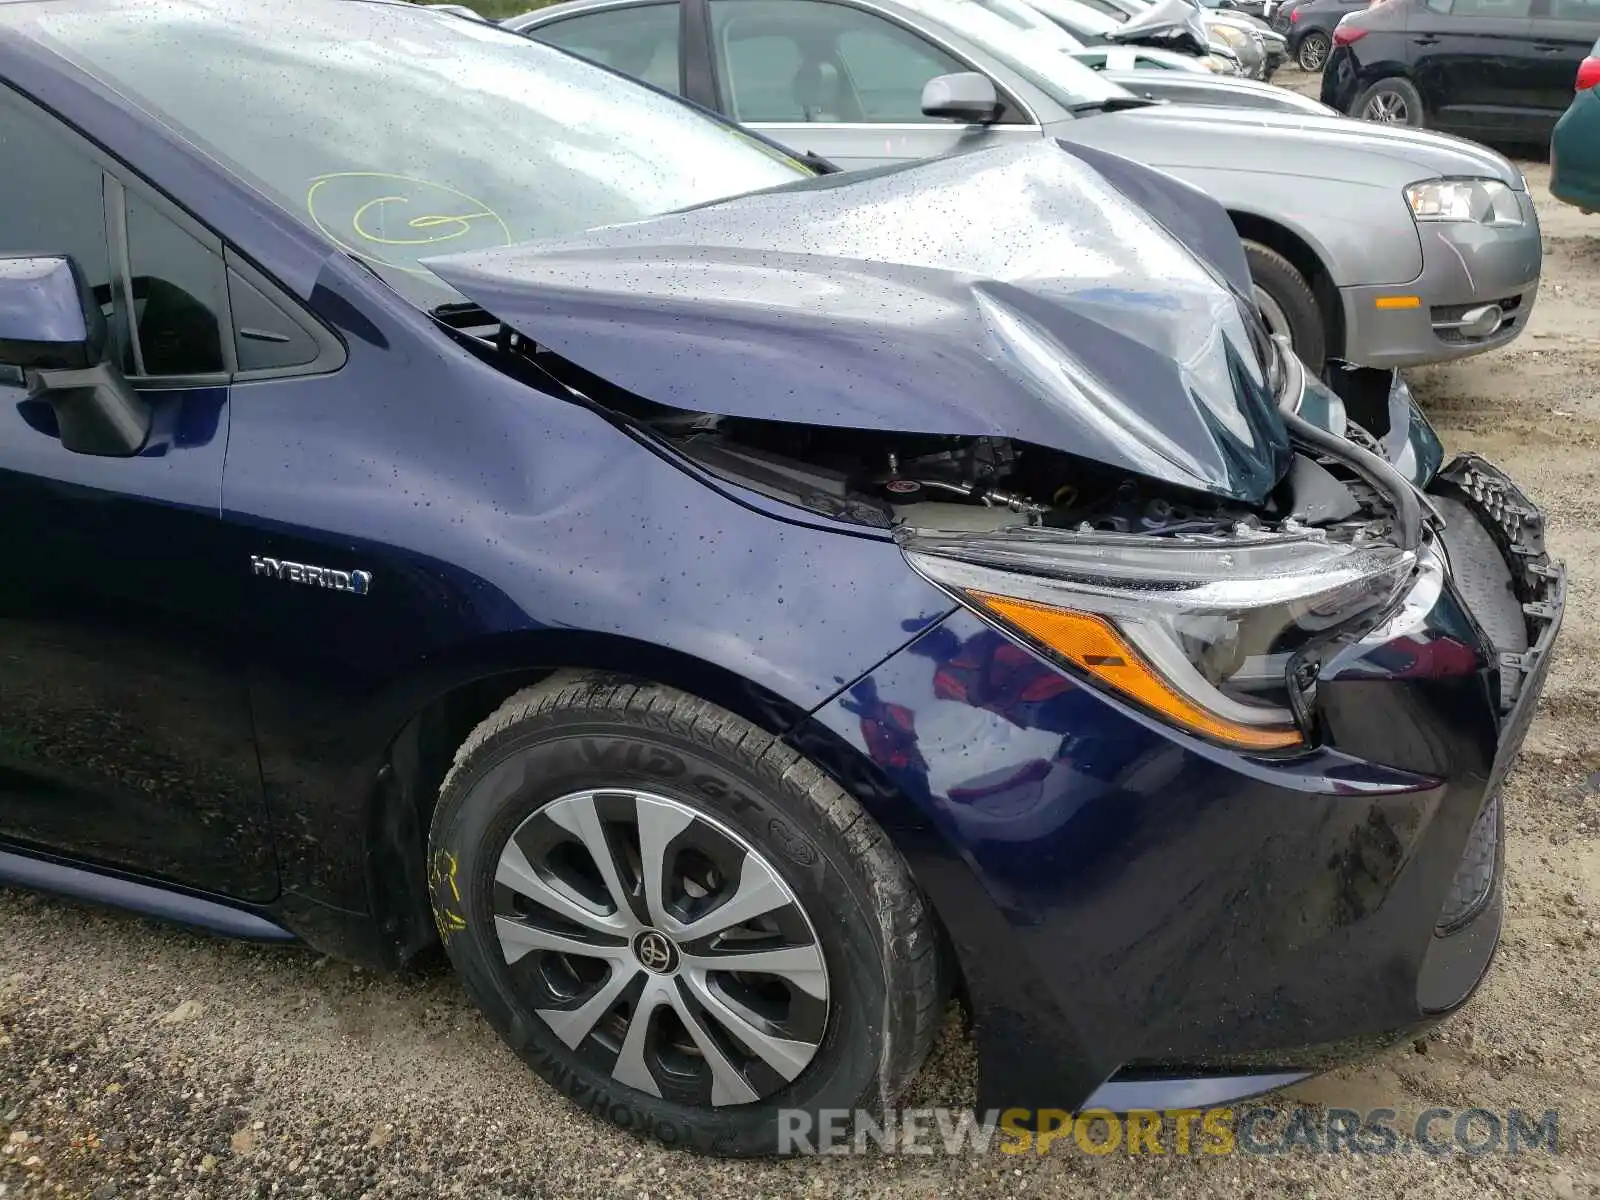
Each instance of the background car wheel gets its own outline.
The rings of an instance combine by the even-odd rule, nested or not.
[[[1246,239],[1243,243],[1255,289],[1255,298],[1270,331],[1274,334],[1288,334],[1296,354],[1315,373],[1320,373],[1326,358],[1326,334],[1320,307],[1308,282],[1289,260],[1271,248]]]
[[[1322,31],[1313,31],[1305,36],[1299,43],[1296,53],[1297,60],[1302,69],[1308,72],[1320,72],[1326,63],[1331,45],[1330,37]]]
[[[1421,95],[1410,81],[1399,77],[1382,80],[1370,86],[1357,97],[1350,111],[1351,116],[1379,123],[1421,127],[1426,123]]]
[[[779,1152],[779,1109],[876,1109],[892,1101],[926,1057],[945,999],[934,920],[903,862],[872,819],[829,777],[781,741],[712,704],[663,686],[565,672],[512,698],[472,733],[445,781],[429,838],[430,895],[445,948],[470,992],[500,1034],[538,1073],[591,1113],[639,1135],[720,1155],[759,1155]]]

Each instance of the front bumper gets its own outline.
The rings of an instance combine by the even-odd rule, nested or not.
[[[1467,1000],[1488,967],[1500,928],[1500,782],[1518,750],[1542,685],[1565,598],[1565,572],[1544,553],[1539,512],[1490,465],[1471,458],[1454,461],[1429,488],[1441,509],[1472,522],[1458,527],[1391,623],[1326,666],[1318,692],[1321,747],[1295,760],[1255,760],[1185,738],[1080,683],[959,610],[816,713],[814,735],[848,741],[872,767],[850,786],[894,837],[939,911],[956,949],[979,1036],[981,1107],[1080,1108],[1089,1102],[1161,1108],[1204,1093],[1214,1103],[1275,1085],[1424,1028]],[[1504,624],[1507,593],[1526,624],[1521,642]]]
[[[1525,191],[1518,194],[1524,224],[1514,228],[1493,228],[1467,223],[1418,223],[1424,269],[1414,281],[1398,285],[1341,287],[1346,337],[1343,358],[1367,367],[1392,368],[1462,358],[1505,345],[1521,334],[1529,321],[1537,295],[1542,253],[1541,233],[1531,197]],[[1417,307],[1392,307],[1408,296],[1420,299]]]

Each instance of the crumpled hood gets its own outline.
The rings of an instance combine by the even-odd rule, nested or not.
[[[1197,54],[1205,54],[1209,47],[1209,37],[1201,10],[1187,0],[1157,0],[1149,9],[1127,21],[1105,35],[1108,41],[1134,44],[1145,43],[1173,48],[1186,48]]]
[[[1242,257],[1222,209],[1186,184],[1106,154],[1083,152],[1121,180],[1124,191],[1055,142],[1040,141],[872,172],[834,175],[566,238],[429,260],[428,268],[500,320],[595,375],[650,401],[691,411],[835,427],[943,435],[1002,436],[1054,448],[1179,485],[1257,502],[1288,465],[1288,441],[1253,343]],[[1225,228],[1232,255],[1211,250],[1221,269],[1203,263],[1168,227],[1200,243]],[[1164,228],[1128,192],[1174,216]]]

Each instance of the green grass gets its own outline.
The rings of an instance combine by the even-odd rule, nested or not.
[[[493,20],[499,20],[545,6],[555,0],[448,0],[464,5]],[[425,2],[425,0],[416,0],[416,2]]]

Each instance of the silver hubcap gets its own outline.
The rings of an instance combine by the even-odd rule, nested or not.
[[[566,795],[532,814],[515,830],[499,855],[494,892],[496,930],[506,963],[544,1021],[564,1044],[629,1087],[680,1103],[717,1106],[756,1102],[799,1076],[817,1053],[830,1014],[827,970],[815,930],[793,893],[761,855],[729,828],[670,798],[624,789],[599,789]]]
[[[1302,44],[1299,56],[1302,67],[1308,70],[1316,70],[1322,67],[1327,56],[1328,50],[1328,44],[1322,37],[1314,35],[1307,38]]]
[[[1409,111],[1405,98],[1394,92],[1381,92],[1370,98],[1363,114],[1367,120],[1379,123],[1398,124],[1409,124]]]
[[[1267,328],[1271,334],[1288,336],[1292,339],[1292,330],[1285,312],[1275,299],[1257,285],[1254,289],[1254,296]]]

